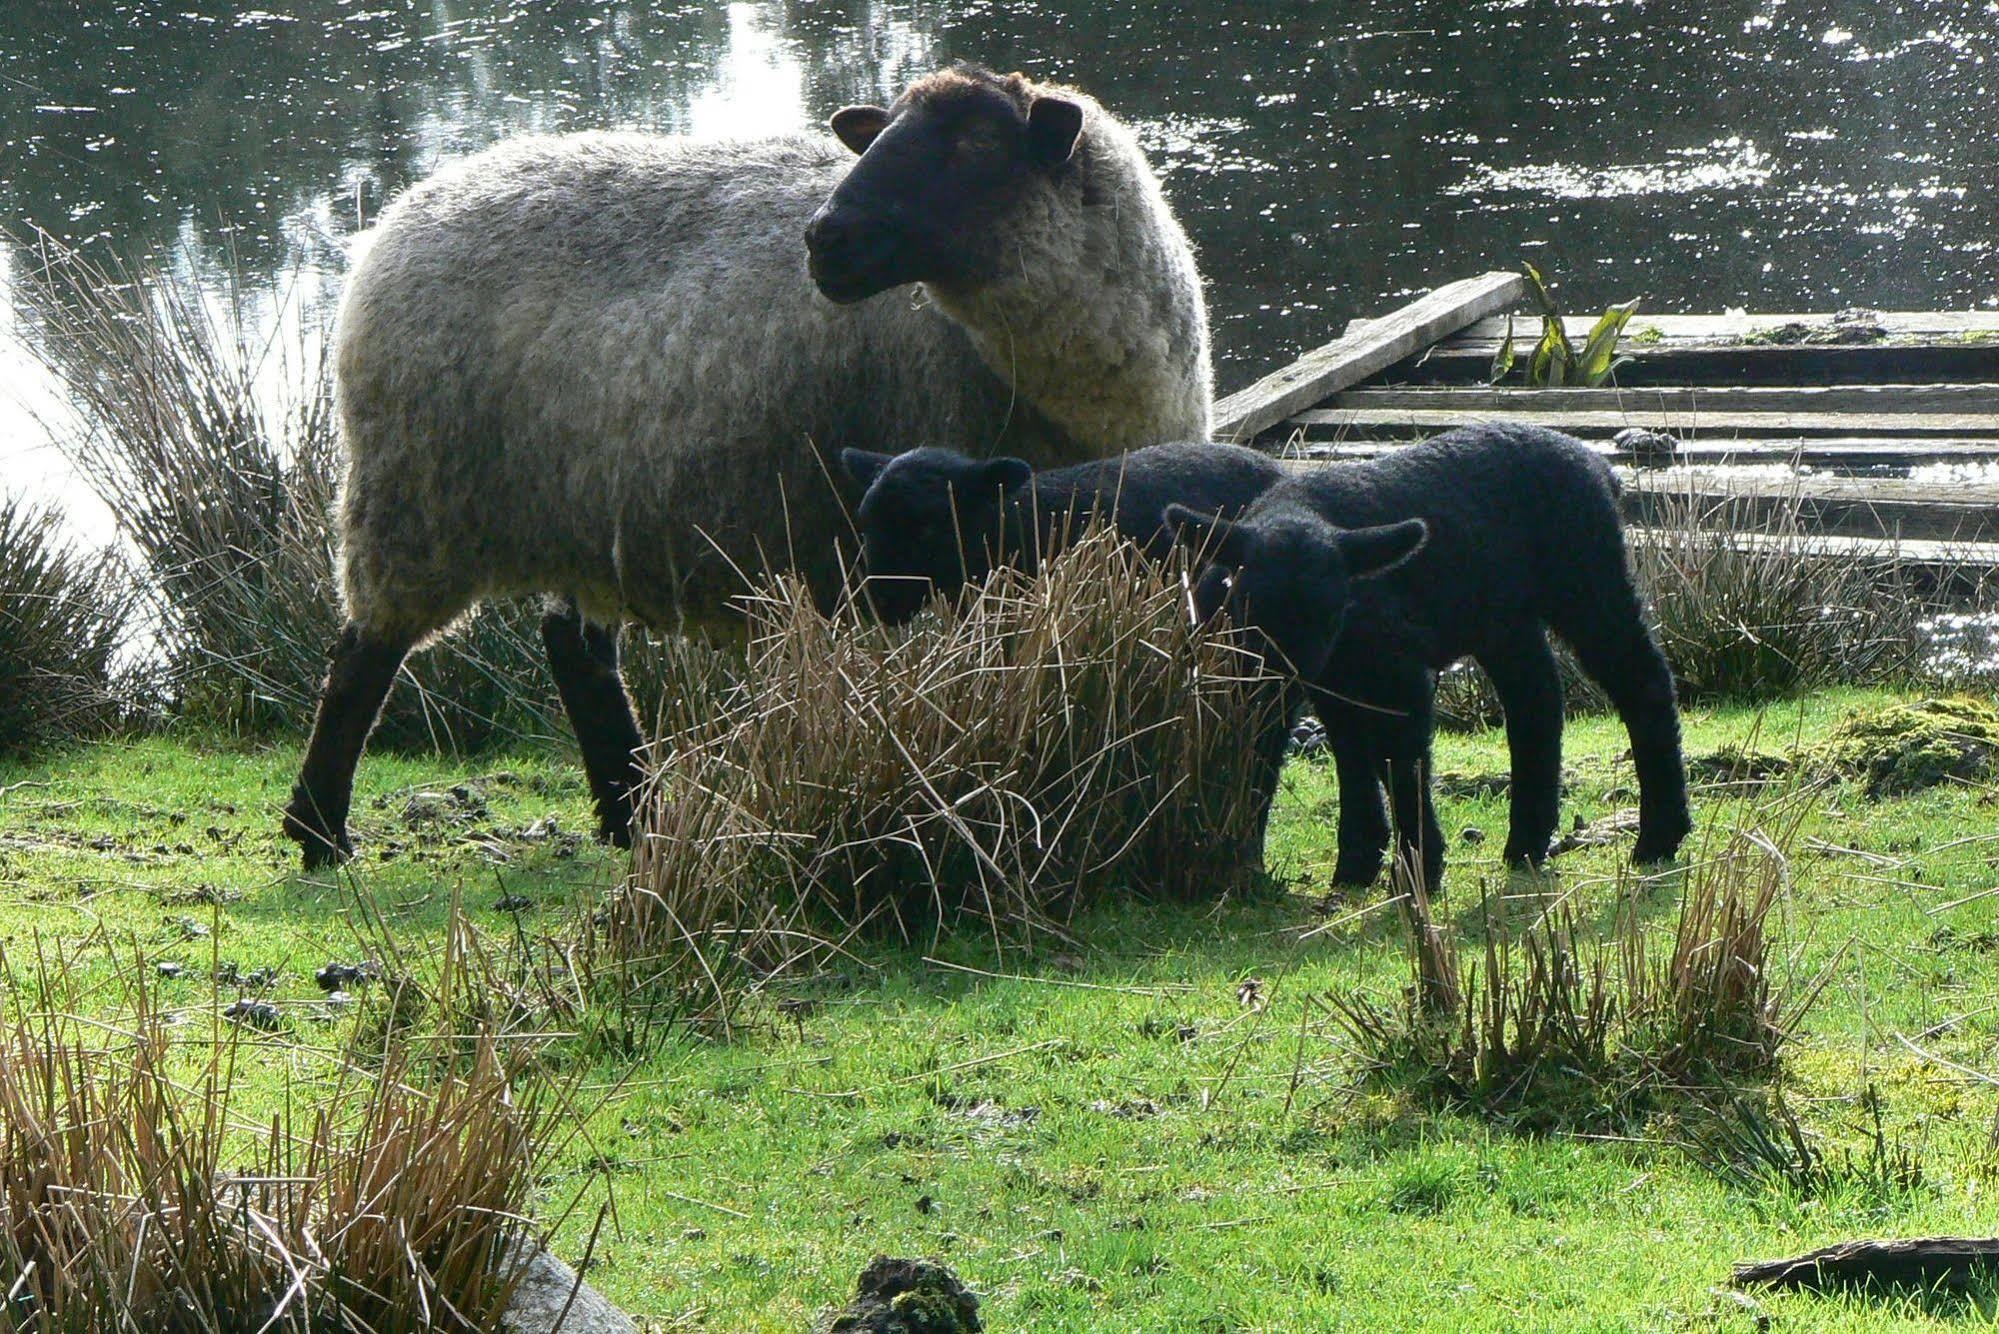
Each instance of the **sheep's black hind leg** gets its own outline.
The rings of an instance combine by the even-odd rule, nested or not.
[[[1640,833],[1632,860],[1641,864],[1670,860],[1692,828],[1675,690],[1670,668],[1656,640],[1643,625],[1633,597],[1628,615],[1614,631],[1566,636],[1581,666],[1608,694],[1629,734],[1640,790]]]
[[[305,759],[284,816],[284,833],[302,847],[305,869],[318,869],[353,855],[346,827],[355,770],[394,678],[411,646],[407,641],[371,638],[350,621],[336,642]]]
[[[1339,786],[1339,810],[1334,884],[1344,886],[1371,885],[1380,873],[1391,835],[1391,831],[1367,722],[1357,707],[1322,697],[1316,706],[1334,756]]]
[[[1503,708],[1511,761],[1509,836],[1504,855],[1507,865],[1542,864],[1559,820],[1563,703],[1559,669],[1540,625],[1524,627],[1502,651],[1478,654],[1478,660],[1490,678]]]
[[[632,790],[638,778],[636,753],[644,743],[620,674],[617,629],[586,623],[575,604],[569,603],[544,615],[540,629],[558,691],[577,737],[599,819],[600,835],[620,847],[631,846]]]

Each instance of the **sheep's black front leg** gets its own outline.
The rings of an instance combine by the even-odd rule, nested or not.
[[[631,844],[632,790],[638,780],[637,753],[644,742],[619,670],[618,630],[585,622],[575,604],[569,603],[544,615],[540,629],[558,691],[577,737],[599,819],[600,835],[621,848]]]
[[[1559,669],[1541,626],[1522,627],[1501,650],[1479,653],[1478,660],[1490,678],[1503,708],[1511,761],[1510,832],[1504,855],[1507,865],[1539,865],[1545,861],[1559,819],[1563,713],[1563,700]]]
[[[1426,670],[1409,674],[1382,702],[1395,712],[1378,715],[1371,728],[1378,739],[1376,759],[1388,789],[1398,845],[1398,855],[1421,870],[1427,892],[1441,894],[1444,863],[1444,840],[1433,802],[1431,785],[1435,674]]]
[[[1334,756],[1339,786],[1339,816],[1334,884],[1342,886],[1366,886],[1378,878],[1392,834],[1374,754],[1375,745],[1363,710],[1322,695],[1316,709],[1326,728],[1328,741]]]
[[[303,765],[284,816],[284,832],[302,847],[305,869],[318,869],[353,855],[346,827],[355,770],[377,717],[410,646],[407,641],[370,637],[351,621],[344,627],[332,651],[329,669]]]

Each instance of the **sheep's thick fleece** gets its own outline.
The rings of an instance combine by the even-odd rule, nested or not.
[[[928,443],[1017,454],[1043,466],[1208,431],[1210,390],[1205,314],[1191,251],[1128,132],[1086,100],[1084,199],[1053,190],[1020,220],[1020,272],[969,293],[903,289],[846,307],[821,298],[806,275],[800,235],[855,159],[832,138],[703,144],[635,133],[516,139],[438,174],[387,210],[358,260],[338,319],[337,400],[349,460],[339,510],[341,588],[349,616],[366,636],[405,642],[433,635],[483,597],[546,592],[575,597],[589,620],[612,623],[628,615],[667,628],[716,616],[757,567],[793,566],[829,596],[852,543],[835,479],[842,446],[900,449]]]

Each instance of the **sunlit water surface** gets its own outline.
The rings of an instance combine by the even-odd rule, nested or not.
[[[1999,303],[1995,234],[1999,5],[1986,0],[1376,0],[1158,4],[1145,0],[674,4],[433,0],[295,0],[263,7],[196,0],[8,0],[0,15],[0,222],[17,240],[34,228],[126,255],[165,254],[219,291],[231,271],[252,289],[293,289],[321,301],[337,286],[346,240],[399,190],[443,161],[520,132],[622,125],[701,135],[764,134],[812,125],[845,102],[886,99],[921,71],[958,57],[1083,85],[1138,128],[1203,254],[1224,390],[1337,333],[1347,319],[1459,275],[1529,257],[1563,280],[1576,309],[1640,295],[1652,311],[1971,307]],[[9,335],[31,335],[0,290],[0,491],[57,491],[96,527],[39,424],[52,399]],[[0,244],[0,289],[31,256]]]

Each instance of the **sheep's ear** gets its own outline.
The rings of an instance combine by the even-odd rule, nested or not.
[[[1428,527],[1422,519],[1412,519],[1400,523],[1343,532],[1337,541],[1350,578],[1364,578],[1385,574],[1417,553],[1428,539]]]
[[[1051,167],[1066,163],[1073,156],[1081,135],[1084,115],[1081,105],[1071,100],[1055,96],[1039,96],[1030,105],[1027,122],[1029,150],[1036,161]]]
[[[843,107],[830,118],[829,127],[839,140],[856,154],[864,154],[889,121],[889,112],[882,107],[865,105]]]
[[[1239,567],[1246,562],[1248,550],[1248,531],[1239,524],[1222,520],[1218,515],[1202,514],[1176,502],[1167,504],[1163,514],[1164,521],[1173,531],[1178,542],[1207,560],[1227,566]]]
[[[846,448],[841,451],[841,464],[850,478],[865,490],[871,486],[893,459],[893,455]]]
[[[1011,457],[1000,457],[988,461],[983,467],[983,475],[988,490],[996,489],[1010,492],[1024,486],[1031,480],[1033,473],[1032,466],[1022,459]]]

